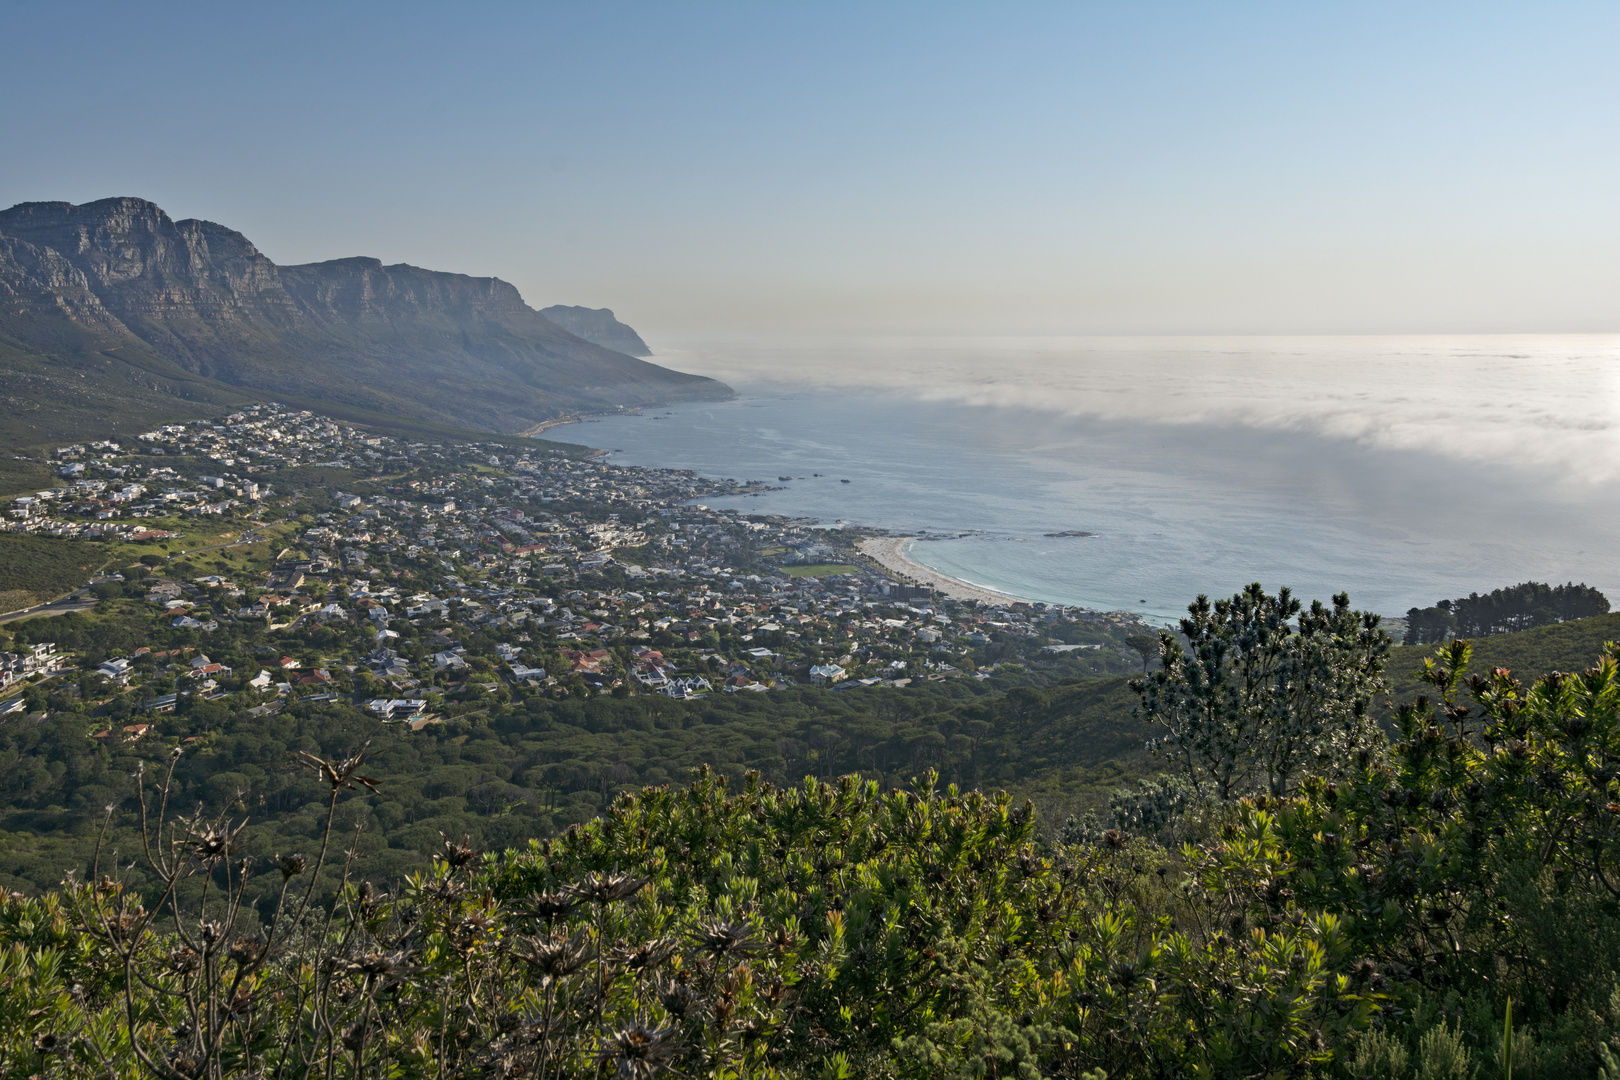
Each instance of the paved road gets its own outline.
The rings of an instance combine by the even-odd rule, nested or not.
[[[30,617],[51,616],[92,609],[98,602],[94,597],[86,598],[90,588],[86,586],[50,601],[31,607],[0,614],[0,623],[4,623]]]

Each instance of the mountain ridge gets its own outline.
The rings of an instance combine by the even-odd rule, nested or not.
[[[0,347],[0,373],[78,365],[86,381],[116,360],[155,375],[150,392],[162,395],[165,379],[204,380],[218,396],[283,396],[499,432],[519,432],[565,416],[673,401],[729,397],[725,385],[651,364],[574,335],[526,304],[515,286],[498,278],[454,274],[361,256],[279,267],[235,229],[198,219],[173,220],[156,204],[131,196],[80,204],[31,201],[0,211]]]

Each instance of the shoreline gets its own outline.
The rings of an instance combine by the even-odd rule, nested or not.
[[[913,560],[905,554],[905,549],[917,537],[905,535],[901,536],[872,537],[861,540],[856,547],[859,553],[894,574],[917,584],[929,585],[939,594],[961,601],[974,601],[993,606],[1006,606],[1013,603],[1029,604],[1039,602],[1031,598],[1021,597],[971,583],[936,571]],[[585,422],[588,416],[576,416],[545,421],[522,433],[525,437],[532,437],[550,428]],[[605,455],[608,451],[586,446],[595,455]],[[604,413],[594,415],[609,416],[622,414]]]
[[[529,428],[517,433],[518,437],[527,438],[534,438],[539,436],[544,432],[555,427],[584,422],[586,416],[557,418],[540,422]],[[591,414],[595,415],[610,415],[608,414]]]
[[[1032,601],[969,583],[940,573],[910,559],[905,553],[905,549],[914,538],[909,536],[867,538],[859,542],[858,548],[861,553],[885,568],[917,583],[931,586],[939,593],[958,600],[974,600],[993,605],[1004,605],[1015,602],[1028,603]]]

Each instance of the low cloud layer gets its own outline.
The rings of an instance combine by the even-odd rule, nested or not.
[[[695,342],[663,355],[666,362],[738,385],[781,384],[830,389],[867,388],[932,400],[1115,421],[1242,428],[1336,440],[1371,450],[1415,453],[1522,473],[1530,469],[1573,489],[1568,494],[1584,498],[1582,487],[1620,482],[1620,336],[1535,335],[1450,337],[1082,338],[899,339]]]

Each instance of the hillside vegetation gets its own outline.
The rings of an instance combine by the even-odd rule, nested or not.
[[[98,543],[66,544],[31,536],[8,536],[0,546],[0,601],[6,601],[0,608],[0,614],[64,594],[85,585],[91,575],[107,565],[109,554],[104,545]]]
[[[36,900],[15,896],[0,905],[6,979],[0,991],[0,1067],[9,1075],[449,1077],[453,1076],[1110,1077],[1554,1077],[1611,1075],[1620,1028],[1620,929],[1612,886],[1620,847],[1611,809],[1620,751],[1620,670],[1613,651],[1585,676],[1521,685],[1499,676],[1479,685],[1480,710],[1451,706],[1470,659],[1463,644],[1443,651],[1429,681],[1442,709],[1402,708],[1397,740],[1334,766],[1332,782],[1307,775],[1285,794],[1203,804],[1174,826],[1187,847],[1114,829],[1088,843],[1042,842],[1028,804],[941,785],[934,775],[892,789],[851,776],[779,787],[750,772],[738,784],[704,769],[688,783],[624,792],[587,824],[500,853],[452,836],[410,880],[381,889],[359,870],[377,841],[349,830],[350,806],[391,790],[390,760],[302,753],[311,844],[297,852],[243,856],[248,837],[237,819],[185,812],[162,762],[138,781],[144,814],[133,860],[104,843],[84,881]]]
[[[85,866],[103,806],[128,798],[132,772],[164,762],[167,746],[195,739],[174,773],[175,792],[189,805],[250,816],[245,842],[261,854],[309,844],[314,834],[311,781],[294,760],[295,753],[344,754],[363,744],[390,779],[387,795],[364,794],[347,805],[343,826],[367,828],[368,874],[382,883],[424,866],[441,833],[498,849],[591,820],[618,795],[648,785],[679,782],[703,765],[738,782],[750,769],[776,785],[858,772],[893,786],[930,770],[963,789],[1004,790],[1035,801],[1050,832],[1070,817],[1105,810],[1111,794],[1172,767],[1144,748],[1156,731],[1130,714],[1138,699],[1121,677],[1048,682],[1050,675],[1001,671],[988,683],[954,682],[906,690],[876,688],[833,694],[805,687],[679,702],[661,696],[549,698],[461,706],[459,718],[415,732],[379,722],[343,703],[294,704],[272,715],[246,715],[223,703],[182,699],[179,711],[150,718],[156,739],[129,744],[89,739],[117,716],[73,712],[73,699],[57,697],[61,710],[48,725],[12,721],[0,727],[0,800],[8,808],[1,822],[0,887],[36,892],[56,886],[64,872]],[[1520,673],[1586,669],[1602,654],[1604,640],[1620,640],[1620,614],[1480,640],[1475,646],[1475,671],[1506,667]],[[124,654],[148,637],[145,614],[109,603],[94,616],[71,615],[12,628],[95,656]],[[1394,700],[1409,700],[1428,688],[1414,674],[1432,650],[1396,646],[1388,663]]]
[[[778,785],[858,771],[899,784],[930,769],[965,788],[1006,788],[1036,796],[1058,816],[1101,806],[1115,785],[1147,768],[1140,726],[1128,718],[1131,696],[1121,679],[1088,680],[1039,689],[1008,675],[996,679],[1001,692],[959,683],[937,694],[879,689],[832,695],[808,688],[678,702],[659,695],[581,700],[544,697],[478,709],[419,731],[383,724],[345,704],[297,704],[270,715],[245,715],[220,704],[182,699],[179,712],[151,717],[156,737],[130,743],[91,740],[110,720],[65,709],[47,724],[11,722],[0,727],[0,799],[8,809],[0,821],[0,887],[36,892],[53,887],[67,870],[84,870],[106,804],[125,805],[137,769],[161,767],[169,747],[193,739],[174,772],[174,792],[185,805],[250,816],[243,842],[261,854],[310,845],[319,828],[309,811],[316,792],[296,753],[343,754],[369,743],[371,759],[391,777],[388,791],[347,803],[342,826],[366,828],[367,875],[383,883],[425,866],[442,833],[498,849],[595,818],[618,794],[650,784],[683,782],[694,768],[709,767],[738,781],[750,769]],[[110,647],[141,632],[141,623],[102,619],[95,633]],[[70,642],[81,616],[52,619],[51,633]]]
[[[1620,640],[1620,613],[1613,613],[1510,633],[1499,634],[1472,639],[1474,669],[1484,672],[1504,667],[1521,676],[1533,676],[1552,671],[1575,672],[1585,670],[1598,661],[1608,641]],[[1419,676],[1424,659],[1434,653],[1433,646],[1405,645],[1392,648],[1387,667],[1391,697],[1396,701],[1409,699],[1426,690]]]

